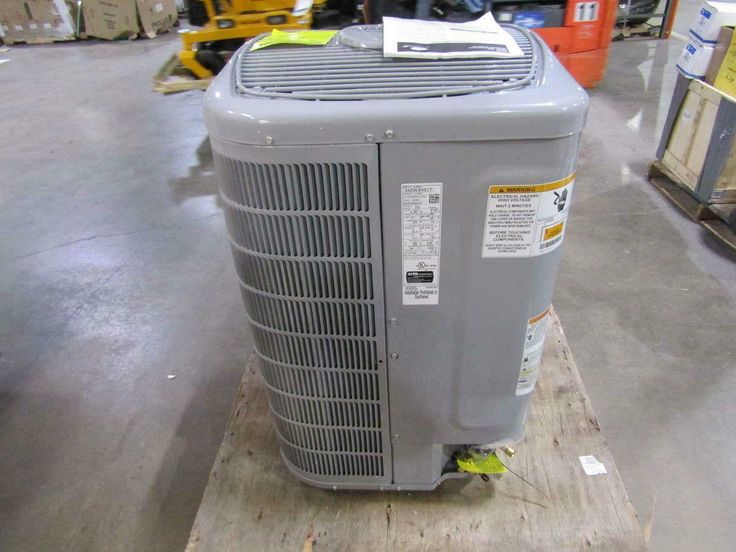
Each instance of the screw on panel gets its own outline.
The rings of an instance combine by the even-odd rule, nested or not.
[[[396,325],[397,323],[397,319],[393,317],[389,321],[391,325]]]
[[[373,142],[374,140],[374,135],[369,133],[370,134],[366,134],[365,139],[368,142]]]
[[[385,131],[385,137],[390,139],[394,137],[394,131],[391,129],[389,129]]]
[[[273,144],[273,138],[271,136],[267,136],[265,140],[266,144],[269,145]]]
[[[393,438],[394,440],[398,440],[399,438],[399,434],[397,433],[393,435]]]
[[[390,356],[391,359],[398,359],[399,357],[400,356],[396,353],[391,353]]]

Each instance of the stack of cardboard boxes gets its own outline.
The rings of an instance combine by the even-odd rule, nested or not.
[[[76,3],[63,0],[0,0],[0,37],[6,43],[11,44],[16,42],[41,43],[53,41],[74,40],[76,36]]]
[[[687,77],[700,79],[731,95],[736,95],[736,45],[733,44],[734,30],[736,23],[736,3],[706,1],[702,5],[689,30],[687,42],[677,62],[677,69]]]
[[[142,33],[152,39],[158,33],[169,29],[177,23],[178,17],[175,0],[83,0],[83,11],[87,35],[105,39],[130,38]]]
[[[152,38],[158,33],[169,29],[176,25],[178,18],[175,0],[84,0],[80,2],[73,0],[0,0],[0,37],[5,43],[12,44],[17,42],[36,43],[45,43],[87,37],[95,37],[110,40],[132,38],[142,34]]]

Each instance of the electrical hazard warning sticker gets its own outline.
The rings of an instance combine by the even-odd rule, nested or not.
[[[547,308],[544,312],[528,320],[527,331],[525,337],[522,360],[516,390],[516,396],[523,395],[530,393],[533,389],[538,378],[544,343],[549,323],[549,318],[550,308]]]
[[[559,181],[535,185],[491,185],[488,190],[488,196],[483,234],[482,257],[527,257],[541,255],[552,251],[561,245],[564,236],[575,174]]]
[[[437,305],[439,298],[440,257],[442,204],[442,183],[437,183],[401,184],[402,222],[402,288],[403,296],[402,301],[404,305]]]

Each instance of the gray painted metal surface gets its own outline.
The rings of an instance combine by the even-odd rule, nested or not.
[[[239,88],[238,64],[247,63],[249,44],[238,53],[206,93],[205,109],[241,288],[254,335],[284,460],[296,475],[312,484],[333,488],[432,489],[447,477],[458,477],[452,454],[470,444],[506,445],[521,439],[529,395],[516,393],[529,320],[549,307],[561,248],[530,257],[482,258],[489,185],[537,185],[560,180],[574,173],[580,133],[587,109],[587,96],[539,41],[532,37],[534,55],[532,77],[512,90],[475,91],[458,97],[305,101],[298,94],[292,98],[245,94]],[[437,304],[405,305],[402,257],[402,184],[430,183],[440,210],[441,244]],[[305,49],[312,60],[352,54],[342,47],[274,49],[291,55]],[[428,70],[437,62],[425,61]]]

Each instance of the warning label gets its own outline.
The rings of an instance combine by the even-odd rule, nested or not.
[[[442,183],[401,184],[402,220],[402,262],[403,296],[402,301],[404,305],[437,305],[439,297],[439,271],[441,236]]]
[[[549,323],[549,314],[550,310],[548,307],[545,311],[529,320],[525,337],[522,361],[516,388],[516,396],[523,395],[530,393],[533,389],[538,378],[544,343]]]
[[[512,185],[493,185],[489,187],[483,238],[482,257],[526,257],[540,255],[554,250],[562,243],[574,182],[574,174],[562,180],[545,184],[516,186]]]

